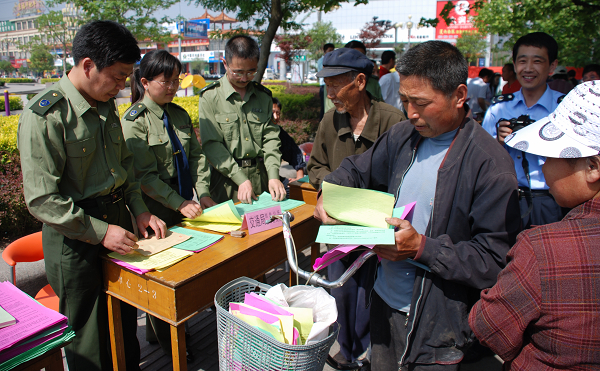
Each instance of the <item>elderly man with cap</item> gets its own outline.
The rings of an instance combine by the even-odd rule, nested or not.
[[[560,206],[573,209],[561,221],[531,229],[522,233],[508,255],[508,264],[498,277],[497,283],[490,289],[484,290],[469,316],[469,325],[481,342],[489,347],[504,360],[506,370],[600,369],[600,309],[598,302],[600,291],[598,280],[600,273],[600,158],[600,81],[591,81],[576,86],[563,100],[552,114],[505,138],[505,143],[510,147],[547,158],[542,168],[550,192]]]
[[[336,169],[345,157],[365,152],[371,147],[378,137],[399,122],[405,120],[403,113],[396,108],[385,103],[374,100],[366,90],[367,81],[371,74],[374,64],[363,54],[351,48],[341,48],[325,55],[322,69],[316,76],[324,78],[327,89],[327,97],[333,101],[335,109],[327,112],[319,125],[308,166],[309,182],[318,189],[324,177]],[[349,281],[341,288],[331,290],[331,294],[335,297],[339,314],[338,321],[341,326],[338,342],[340,346],[340,352],[327,363],[338,369],[353,369],[359,367],[361,363],[359,359],[367,349],[370,341],[369,330],[369,312],[365,304],[365,288],[369,280],[374,278],[375,259],[372,259]],[[335,279],[340,276],[356,257],[351,256],[347,261],[341,260],[329,266],[329,279]]]

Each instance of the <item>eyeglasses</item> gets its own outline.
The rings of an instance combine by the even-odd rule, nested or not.
[[[237,72],[229,70],[234,77],[241,78],[245,76],[249,78],[253,78],[257,73],[257,71],[249,72]]]
[[[165,88],[169,89],[171,88],[178,87],[180,83],[180,82],[177,78],[177,80],[164,81],[152,80],[150,81],[154,81],[160,84]]]

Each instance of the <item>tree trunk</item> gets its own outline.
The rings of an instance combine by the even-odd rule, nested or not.
[[[268,27],[262,39],[261,45],[260,56],[256,75],[253,80],[259,82],[261,81],[265,70],[267,66],[270,53],[270,47],[273,41],[277,31],[281,23],[283,16],[281,4],[281,0],[271,0],[271,16]]]

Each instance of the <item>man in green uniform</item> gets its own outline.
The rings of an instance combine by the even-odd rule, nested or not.
[[[210,186],[210,194],[215,202],[220,203],[231,199],[245,203],[250,203],[267,190],[275,201],[283,200],[286,194],[283,185],[279,179],[279,169],[281,162],[279,127],[272,123],[272,100],[270,91],[258,83],[250,80],[256,75],[259,56],[259,49],[256,41],[247,36],[241,35],[232,38],[226,43],[224,64],[227,72],[225,76],[202,91],[199,106],[200,134],[204,152],[212,167]]]
[[[114,98],[125,85],[125,80],[131,73],[135,62],[140,59],[140,52],[135,39],[125,27],[110,21],[94,21],[83,26],[74,38],[72,51],[75,67],[56,84],[37,95],[26,107],[19,121],[18,139],[23,177],[25,200],[31,213],[43,223],[43,244],[48,281],[60,299],[59,311],[67,316],[77,336],[65,349],[69,371],[106,370],[112,369],[107,346],[107,304],[103,289],[102,270],[99,255],[110,250],[124,254],[130,252],[138,238],[134,234],[128,207],[136,218],[136,223],[141,233],[147,238],[146,228],[151,227],[160,238],[165,236],[165,223],[150,213],[142,200],[139,185],[134,181],[133,156],[126,147]],[[139,370],[140,350],[136,335],[136,309],[122,302],[121,307],[127,370]]]

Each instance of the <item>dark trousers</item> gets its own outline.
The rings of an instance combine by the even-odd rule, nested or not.
[[[370,342],[370,334],[369,311],[367,307],[367,291],[372,285],[377,262],[375,258],[368,259],[366,263],[340,288],[331,289],[331,294],[335,299],[338,312],[338,318],[337,320],[340,325],[340,331],[338,335],[338,341],[341,353],[348,361],[353,362],[368,349]],[[347,258],[332,263],[328,268],[328,276],[330,280],[337,280],[363,251],[350,253]]]
[[[529,214],[522,218],[523,229],[527,229],[535,226],[544,225],[560,221],[568,213],[569,209],[561,208],[550,194],[543,195],[534,193],[531,199],[533,206]],[[526,197],[521,196],[519,197],[521,215],[527,212],[529,205]]]
[[[399,363],[406,348],[407,333],[408,329],[405,325],[406,321],[406,313],[401,312],[390,307],[381,299],[377,293],[373,290],[371,294],[370,316],[371,322],[371,369],[379,371],[450,371],[459,370],[459,364],[446,365],[430,364],[411,364],[407,366],[399,367]]]
[[[99,255],[109,251],[100,244],[93,245],[77,240],[67,238],[49,226],[43,225],[43,245],[45,265],[48,281],[59,298],[59,311],[66,316],[76,335],[72,342],[64,348],[65,350],[69,371],[112,370],[108,338],[108,316],[106,295],[103,291],[103,275]],[[137,325],[137,309],[121,301],[121,313],[127,370],[140,370],[140,346],[136,335]],[[85,213],[108,223],[118,225],[128,230],[133,231],[130,215],[123,199],[117,203],[86,208]]]

